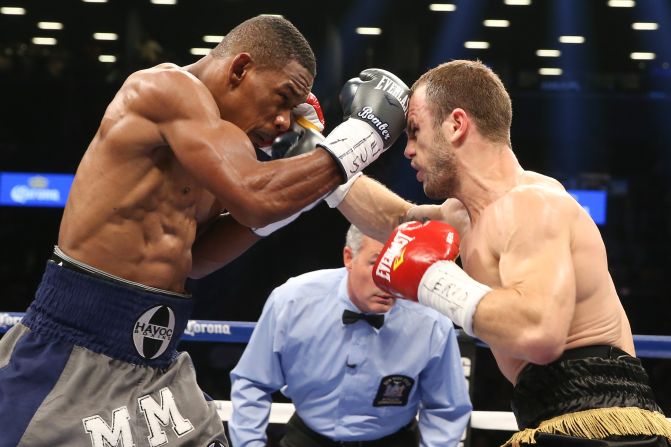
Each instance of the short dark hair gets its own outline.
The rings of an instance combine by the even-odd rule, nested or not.
[[[435,120],[434,124],[441,125],[454,108],[462,108],[472,117],[481,134],[490,140],[507,143],[510,147],[510,130],[512,119],[512,104],[508,93],[501,79],[488,67],[479,61],[465,60],[455,60],[442,64],[424,73],[412,86],[411,93],[415,92],[420,85],[426,85],[426,98]]]
[[[314,54],[309,44],[305,38],[291,22],[281,17],[268,15],[260,15],[245,21],[233,28],[211,52],[213,57],[225,57],[247,51],[260,66],[267,66],[271,68],[282,68],[293,59],[310,72],[313,78],[316,74],[316,63]]]

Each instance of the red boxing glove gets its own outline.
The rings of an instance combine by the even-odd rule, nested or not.
[[[379,288],[397,297],[418,301],[418,287],[425,272],[435,262],[444,260],[452,261],[459,255],[459,236],[456,230],[450,225],[440,221],[428,221],[424,223],[415,221],[411,221],[400,225],[396,228],[383,248],[375,263],[373,270],[373,280]]]
[[[310,92],[305,102],[295,107],[292,112],[294,120],[293,122],[300,127],[293,126],[293,130],[301,133],[302,129],[311,129],[319,133],[323,132],[325,125],[325,121],[321,106],[316,96],[311,92]]]

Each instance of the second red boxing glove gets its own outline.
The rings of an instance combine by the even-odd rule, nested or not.
[[[400,225],[395,229],[386,243],[376,261],[372,273],[375,285],[397,297],[418,301],[418,290],[419,284],[426,270],[434,263],[442,260],[453,261],[459,255],[459,236],[456,230],[448,224],[438,221],[418,222],[412,221]]]
[[[310,92],[305,102],[295,107],[292,111],[293,124],[292,129],[297,132],[301,132],[304,129],[310,128],[317,132],[322,133],[325,126],[325,120],[321,106],[316,96],[311,92]]]

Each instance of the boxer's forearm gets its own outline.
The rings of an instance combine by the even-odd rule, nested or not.
[[[362,176],[352,184],[348,193],[338,207],[339,211],[353,224],[359,228],[366,235],[382,242],[386,241],[389,235],[397,225],[405,220],[406,213],[413,205],[370,177]]]
[[[562,353],[568,332],[568,318],[566,314],[572,314],[572,307],[568,309],[557,308],[540,296],[534,296],[512,288],[501,288],[490,291],[479,303],[473,316],[473,325],[475,336],[487,343],[493,350],[514,358],[538,364],[545,364],[554,360]]]

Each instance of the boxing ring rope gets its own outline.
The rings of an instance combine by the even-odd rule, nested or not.
[[[256,323],[252,322],[204,320],[189,320],[181,341],[192,342],[248,343]],[[470,427],[474,429],[517,431],[517,426],[513,414],[509,412],[499,411],[479,411],[472,411]],[[634,342],[637,356],[643,358],[654,358],[671,359],[671,336],[651,335],[634,335]],[[269,422],[281,424],[286,423],[294,412],[293,404],[287,403],[272,403]],[[19,312],[0,312],[0,334],[3,334],[20,321],[25,313]],[[230,401],[215,401],[219,414],[223,421],[229,420],[232,412],[232,406]],[[476,346],[487,347],[483,342],[476,340]]]

